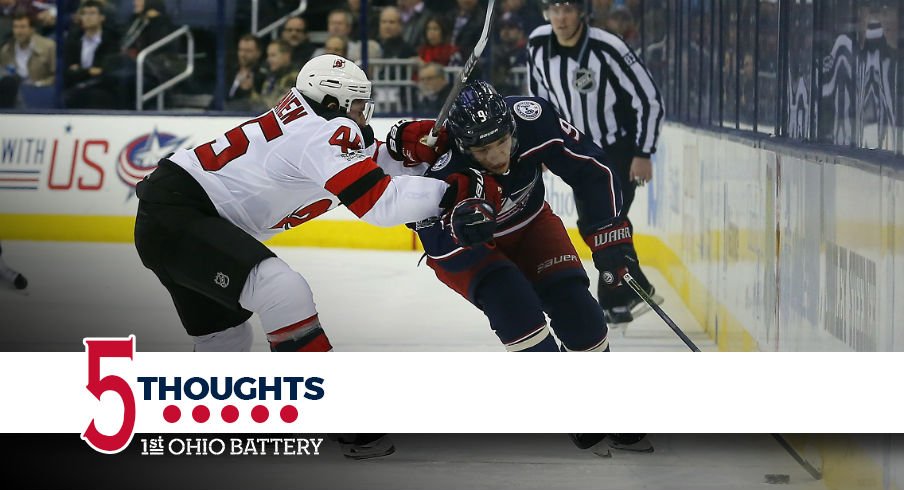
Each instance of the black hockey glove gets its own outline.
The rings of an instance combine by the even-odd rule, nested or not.
[[[501,201],[501,192],[493,176],[485,175],[475,169],[469,169],[463,172],[451,174],[445,180],[451,185],[444,195],[440,204],[446,211],[443,217],[443,224],[448,227],[453,238],[460,246],[469,247],[491,241],[496,228],[496,214]]]
[[[633,248],[633,227],[628,219],[619,217],[614,219],[608,224],[596,231],[587,235],[583,238],[592,251],[592,257],[603,283],[608,287],[613,289],[621,285],[624,274],[629,272],[636,276],[638,268],[638,261]]]
[[[487,199],[469,198],[457,203],[448,215],[448,224],[453,240],[462,247],[470,247],[491,241],[497,226],[496,221],[496,209]]]

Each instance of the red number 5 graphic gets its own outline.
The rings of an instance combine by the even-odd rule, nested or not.
[[[123,406],[123,418],[119,431],[112,435],[103,434],[96,428],[94,419],[81,437],[92,447],[99,452],[110,454],[118,453],[127,447],[133,436],[136,414],[135,398],[130,386],[123,378],[114,375],[100,376],[100,362],[102,358],[127,358],[132,359],[135,351],[135,337],[131,335],[124,339],[85,339],[84,342],[88,356],[88,380],[87,389],[99,400],[104,392],[113,392],[121,398]]]

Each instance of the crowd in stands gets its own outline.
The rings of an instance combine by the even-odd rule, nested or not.
[[[486,12],[486,0],[368,0],[367,39],[362,40],[362,1],[309,2],[304,15],[287,17],[275,32],[258,37],[251,32],[249,1],[238,0],[230,4],[232,28],[228,30],[223,108],[238,111],[258,111],[275,102],[293,83],[298,69],[312,57],[326,53],[341,55],[361,64],[366,52],[371,78],[384,82],[374,96],[390,101],[409,100],[421,111],[436,112],[450,89],[451,73],[466,60],[480,37]],[[28,107],[25,88],[54,87],[56,72],[56,22],[63,23],[63,95],[58,99],[67,108],[108,109],[135,109],[136,54],[178,27],[185,19],[173,18],[170,13],[187,0],[68,0],[68,12],[57,12],[54,0],[0,0],[0,107]],[[488,56],[479,67],[503,93],[524,93],[523,78],[514,76],[514,68],[527,66],[527,38],[533,29],[545,23],[538,0],[500,0]],[[638,0],[593,0],[593,23],[615,31],[635,45],[637,36],[631,12]],[[149,57],[144,72],[144,86],[152,87],[180,72],[186,64],[184,52],[177,42]],[[283,18],[298,6],[298,0],[261,0],[257,30]],[[202,69],[179,89],[208,94],[206,109],[215,109],[213,96],[216,73],[206,77]],[[200,53],[212,73],[216,69],[216,46],[199,43]],[[395,60],[403,69],[390,69],[387,59]],[[203,41],[200,29],[193,27],[192,32]],[[215,39],[215,31],[206,37]]]

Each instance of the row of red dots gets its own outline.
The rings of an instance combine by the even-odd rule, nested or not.
[[[221,409],[220,414],[223,421],[227,423],[232,423],[238,420],[239,416],[239,411],[237,407],[233,405],[226,405]],[[169,405],[163,409],[163,417],[166,422],[173,423],[179,421],[182,415],[181,409],[177,406],[173,405]],[[251,410],[251,417],[254,422],[261,423],[266,422],[270,415],[268,408],[262,405],[256,405]],[[195,422],[202,423],[207,422],[210,418],[210,410],[204,405],[198,405],[192,409],[192,417]],[[286,405],[280,411],[280,417],[284,422],[289,423],[295,422],[298,417],[298,411],[294,406]]]

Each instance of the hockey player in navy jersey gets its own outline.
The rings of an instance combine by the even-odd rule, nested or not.
[[[447,125],[453,150],[440,158],[426,174],[440,179],[467,171],[491,175],[485,196],[492,201],[494,190],[500,193],[494,224],[488,215],[488,226],[496,226],[493,243],[467,245],[440,222],[418,223],[418,232],[428,256],[428,263],[439,279],[483,311],[503,345],[510,351],[608,351],[607,328],[602,309],[588,289],[589,279],[563,225],[544,200],[543,165],[574,188],[578,206],[589,219],[581,223],[580,233],[592,250],[594,264],[610,286],[617,287],[624,273],[634,269],[637,260],[631,249],[632,225],[622,214],[621,183],[607,164],[602,150],[563,119],[547,101],[533,97],[501,97],[490,84],[480,81],[466,85],[452,106]],[[549,330],[562,342],[558,345]],[[544,313],[551,319],[548,327]]]
[[[632,225],[622,214],[621,184],[607,164],[605,152],[559,116],[549,102],[537,97],[501,97],[490,84],[480,81],[466,85],[452,106],[446,127],[453,147],[434,164],[426,175],[446,180],[470,172],[484,177],[483,190],[469,190],[459,205],[468,205],[470,199],[484,198],[473,205],[490,202],[498,206],[486,213],[485,219],[475,220],[471,227],[496,227],[490,243],[475,243],[487,230],[460,237],[469,227],[457,225],[458,235],[442,221],[429,220],[416,225],[431,267],[439,279],[484,312],[497,336],[508,351],[609,351],[606,324],[602,308],[589,291],[590,281],[560,219],[552,212],[544,197],[543,165],[571,186],[586,219],[580,224],[580,233],[592,250],[594,264],[611,287],[618,287],[625,272],[634,270],[637,262],[632,250]],[[607,455],[609,447],[634,452],[650,452],[654,449],[644,434],[569,434],[578,447]],[[549,330],[562,342],[558,345]],[[544,313],[551,320],[548,327]]]

